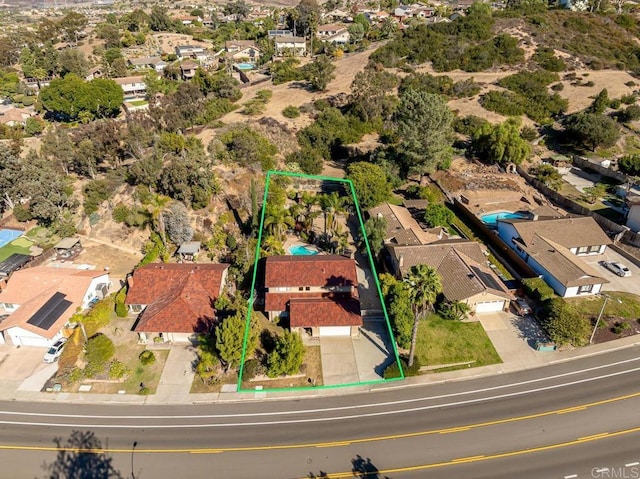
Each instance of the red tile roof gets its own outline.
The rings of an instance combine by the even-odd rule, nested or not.
[[[337,255],[305,255],[299,256],[286,255],[282,256],[271,256],[266,259],[265,272],[265,288],[280,287],[298,287],[302,286],[319,287],[358,285],[355,260]]]
[[[286,311],[288,302],[292,299],[314,298],[317,299],[328,296],[328,292],[324,293],[319,291],[313,292],[283,292],[279,293],[273,292],[267,292],[265,295],[265,311]]]
[[[307,299],[292,299],[290,303],[290,327],[315,327],[338,326],[360,326],[363,324],[360,310],[360,304],[357,299],[337,300],[326,298],[319,299],[315,298]]]
[[[222,291],[224,274],[229,265],[217,264],[151,264],[138,268],[133,274],[125,304],[146,304],[147,306],[140,316],[134,329],[142,332],[164,332],[189,333],[204,330],[210,322],[215,320],[215,312],[213,303]]]

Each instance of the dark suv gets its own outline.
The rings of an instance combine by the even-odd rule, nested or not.
[[[511,302],[516,314],[520,316],[524,316],[533,313],[531,308],[524,298],[517,298],[516,300]]]

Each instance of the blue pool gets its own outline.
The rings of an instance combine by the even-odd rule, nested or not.
[[[250,63],[236,63],[235,66],[237,68],[240,70],[251,70],[255,68],[255,65],[254,65]]]
[[[18,230],[6,229],[2,228],[4,229],[0,229],[0,247],[4,246],[14,240],[23,235],[23,231]]]
[[[300,245],[294,245],[289,248],[289,253],[292,255],[317,255],[319,251],[314,248],[308,246]]]
[[[526,219],[530,217],[529,214],[520,212],[512,212],[504,211],[502,212],[496,212],[488,214],[483,215],[479,218],[489,227],[494,229],[497,225],[497,219]]]

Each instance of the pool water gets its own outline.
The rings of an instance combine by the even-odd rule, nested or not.
[[[249,63],[238,63],[234,65],[236,66],[235,67],[241,70],[251,70],[255,68],[255,67],[253,64]]]
[[[289,248],[289,253],[292,255],[317,255],[318,251],[315,249],[307,246],[299,245],[294,245]]]
[[[525,219],[530,217],[527,213],[514,212],[502,211],[504,212],[499,212],[482,215],[480,218],[482,221],[484,223],[491,228],[497,228],[497,219]]]
[[[4,246],[14,240],[23,235],[23,231],[17,230],[8,229],[2,228],[4,229],[0,229],[0,247]]]

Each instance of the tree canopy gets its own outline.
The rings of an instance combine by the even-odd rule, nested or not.
[[[368,209],[388,200],[391,195],[391,189],[384,172],[380,166],[366,162],[357,162],[349,165],[347,170],[348,176],[352,181],[361,208]]]
[[[520,124],[518,119],[510,119],[500,124],[494,125],[487,123],[483,124],[476,132],[473,137],[473,145],[477,153],[484,162],[491,163],[505,164],[510,163],[519,164],[528,157],[531,151],[531,147],[529,143],[523,139],[520,133]]]

